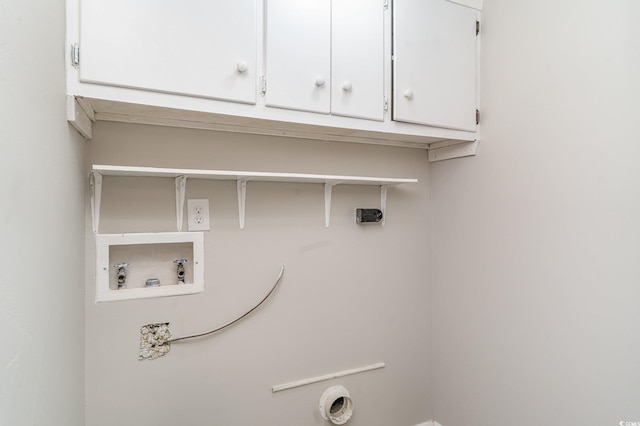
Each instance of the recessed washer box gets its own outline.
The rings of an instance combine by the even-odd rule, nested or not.
[[[172,233],[148,233],[96,234],[96,302],[112,301],[183,295],[204,292],[204,238],[202,232],[174,232]],[[178,264],[174,261],[185,260],[183,264],[184,284],[178,280]],[[118,274],[123,272],[117,265],[126,265],[124,268],[125,280],[119,284]],[[148,280],[156,280],[160,281],[160,286],[145,286]]]

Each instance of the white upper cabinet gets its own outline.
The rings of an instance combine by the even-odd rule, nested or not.
[[[256,0],[134,0],[82,0],[80,6],[80,45],[82,53],[80,68],[80,81],[163,92],[182,94],[254,104],[256,100],[257,70],[257,19]]]
[[[266,0],[266,105],[291,109],[383,121],[384,75],[384,10],[382,1],[360,0]]]
[[[330,113],[331,61],[331,45],[330,41],[331,31],[331,0],[266,0],[266,68],[265,73],[267,85],[266,96],[266,104],[270,106],[322,113]]]
[[[383,121],[384,115],[384,62],[385,58],[384,45],[384,10],[382,1],[362,0],[334,0],[332,4],[331,38],[332,60],[331,114]]]
[[[304,138],[437,149],[477,140],[476,109],[476,85],[477,51],[476,23],[483,0],[71,0],[67,0],[67,67],[68,121],[90,139],[92,122],[102,120]]]
[[[459,130],[476,131],[477,88],[476,69],[477,56],[476,28],[477,12],[470,8],[444,0],[394,0],[394,120]]]

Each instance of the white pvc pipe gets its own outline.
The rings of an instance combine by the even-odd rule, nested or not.
[[[345,376],[378,369],[385,368],[385,362],[381,362],[375,364],[329,374],[305,379],[280,385],[273,386],[272,391],[273,393],[302,386]]]

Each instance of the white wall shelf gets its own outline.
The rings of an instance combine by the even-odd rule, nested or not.
[[[325,184],[325,225],[329,227],[332,189],[334,186],[343,184],[379,186],[381,193],[381,209],[383,213],[383,224],[385,215],[387,192],[387,187],[410,183],[417,183],[418,179],[369,177],[333,175],[239,171],[205,170],[123,166],[101,165],[93,165],[91,172],[91,207],[94,233],[98,233],[99,227],[102,181],[103,176],[160,177],[173,178],[175,182],[176,194],[176,214],[178,231],[182,230],[186,185],[187,179],[236,180],[238,196],[239,216],[240,229],[244,229],[245,205],[247,181],[275,182],[308,183]]]

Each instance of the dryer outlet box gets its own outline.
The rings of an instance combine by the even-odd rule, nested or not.
[[[381,222],[383,218],[383,214],[380,209],[370,208],[357,208],[356,211],[356,223],[376,223]]]

